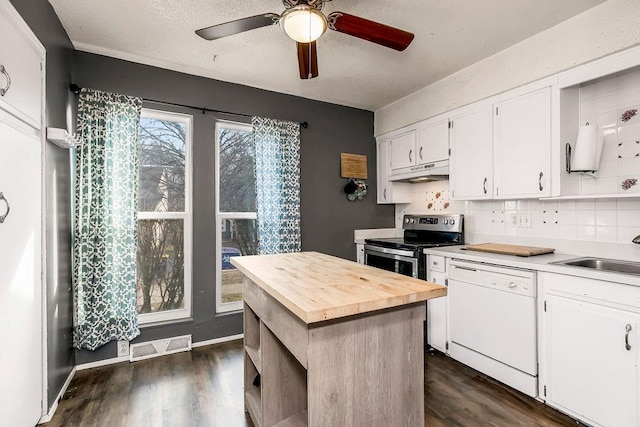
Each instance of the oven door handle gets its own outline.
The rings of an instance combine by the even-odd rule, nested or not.
[[[414,252],[408,250],[394,249],[386,248],[378,246],[370,245],[365,244],[364,248],[366,253],[367,252],[382,254],[389,255],[400,257],[395,259],[411,258],[412,260],[414,257]]]

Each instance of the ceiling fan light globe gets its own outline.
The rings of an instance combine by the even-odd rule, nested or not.
[[[322,12],[308,5],[302,4],[286,10],[282,15],[280,19],[280,24],[282,29],[289,37],[297,42],[304,43],[309,43],[318,39],[323,35],[327,28],[327,22],[326,18]]]

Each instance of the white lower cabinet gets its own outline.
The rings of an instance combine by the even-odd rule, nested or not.
[[[539,278],[543,291],[543,310],[541,314],[541,396],[549,404],[591,425],[628,427],[640,425],[640,377],[639,373],[640,357],[640,287],[549,273],[540,273]]]
[[[356,257],[357,263],[361,264],[365,264],[364,244],[362,244],[358,243],[357,245],[356,243],[356,252],[357,250]]]
[[[432,299],[427,301],[427,341],[428,345],[444,353],[448,353],[448,329],[447,325],[448,321],[447,306],[448,304],[447,297],[443,297]],[[445,261],[444,257],[432,255],[427,255],[427,281],[447,286],[446,278]]]

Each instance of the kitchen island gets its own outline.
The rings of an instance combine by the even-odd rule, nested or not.
[[[426,300],[446,295],[446,287],[315,252],[289,254],[235,257],[230,260],[243,274],[245,363],[245,406],[255,425],[261,427],[328,426],[401,426],[412,427],[424,425],[424,359],[423,326]]]

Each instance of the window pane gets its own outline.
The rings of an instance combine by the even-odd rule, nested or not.
[[[175,121],[154,119],[143,116],[140,121],[138,142],[139,146],[140,177],[139,182],[139,205],[138,210],[142,212],[179,212],[185,210],[185,179],[186,123]]]
[[[244,131],[219,127],[220,158],[219,163],[220,172],[219,191],[219,208],[221,212],[256,212],[255,160],[253,135],[250,130]]]
[[[181,309],[185,307],[184,294],[184,220],[179,219],[175,220],[138,220],[137,280],[137,309],[139,314]]]
[[[221,266],[222,286],[222,303],[228,303],[242,300],[242,273],[233,266],[230,262],[230,258],[234,256],[249,255],[253,255],[257,254],[257,239],[256,220],[223,219],[221,224],[222,236]]]

